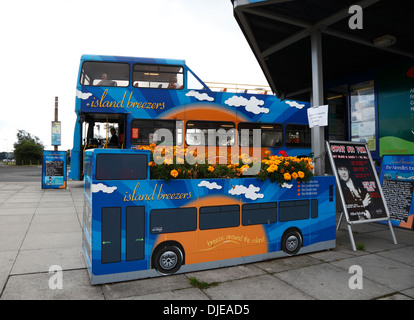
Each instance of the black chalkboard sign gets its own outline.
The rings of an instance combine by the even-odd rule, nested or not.
[[[336,178],[338,189],[342,203],[343,211],[347,220],[350,233],[352,235],[350,224],[369,222],[384,221],[388,221],[395,244],[396,242],[390,221],[390,216],[382,189],[366,143],[354,142],[331,141],[327,143],[327,149],[334,174]],[[352,236],[351,242],[355,251],[355,246]],[[341,221],[341,216],[338,227]]]

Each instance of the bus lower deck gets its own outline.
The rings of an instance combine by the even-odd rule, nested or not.
[[[233,179],[181,179],[168,181],[151,179],[149,167],[150,153],[145,150],[94,149],[85,151],[85,170],[83,230],[83,246],[85,258],[92,284],[130,280],[234,265],[334,248],[336,235],[335,228],[336,215],[335,180],[332,176],[316,177],[306,183],[293,182],[282,186],[267,180],[261,181],[254,177]]]

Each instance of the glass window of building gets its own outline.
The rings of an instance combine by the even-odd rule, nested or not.
[[[375,100],[374,81],[372,80],[355,84],[350,86],[351,128],[351,141],[361,141],[366,142],[370,151],[376,151],[376,128],[375,105]]]

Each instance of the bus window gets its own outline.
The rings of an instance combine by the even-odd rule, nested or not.
[[[280,124],[275,124],[253,123],[239,123],[238,127],[239,141],[239,146],[244,147],[253,146],[253,129],[261,129],[261,147],[269,147],[267,148],[276,147],[281,147],[283,144],[283,126]],[[249,133],[248,140],[242,134],[241,136],[242,129],[248,129]]]
[[[311,131],[309,127],[305,125],[286,125],[286,146],[289,147],[311,147]]]
[[[182,66],[159,65],[145,64],[135,64],[133,68],[133,86],[141,88],[152,88],[175,89],[182,89],[184,82],[184,75]]]
[[[240,225],[240,209],[239,205],[225,205],[223,206],[215,206],[201,207],[199,211],[199,226],[200,230],[204,230],[213,229],[223,228],[236,227]]]
[[[309,218],[309,200],[297,200],[295,201],[283,201],[279,202],[279,222],[283,222],[299,220],[304,220]]]
[[[147,177],[147,156],[142,154],[98,154],[96,161],[96,180],[145,180]]]
[[[177,120],[151,120],[135,119],[131,121],[131,144],[142,144],[144,145],[148,144],[165,142],[165,144],[172,145],[175,143],[177,145],[182,145],[182,129],[177,128]],[[159,129],[165,129],[170,131],[173,141],[165,141],[166,137],[160,136],[155,132]]]
[[[277,202],[270,202],[272,203],[244,204],[242,207],[242,225],[244,226],[262,224],[266,224],[275,223],[277,220]]]
[[[150,216],[150,229],[152,234],[171,233],[177,232],[194,231],[197,229],[197,208],[169,208],[167,209],[152,209]]]
[[[204,145],[215,146],[233,146],[235,141],[235,124],[232,122],[204,121],[188,121],[186,127],[186,143],[191,146]]]
[[[311,218],[316,219],[314,218],[318,218],[319,211],[318,210],[318,199],[312,199],[311,202]]]
[[[129,84],[130,73],[129,69],[129,64],[126,63],[108,62],[87,61],[82,64],[82,68],[80,78],[80,84],[88,86],[110,86],[127,87]]]

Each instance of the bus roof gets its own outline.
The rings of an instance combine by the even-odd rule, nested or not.
[[[135,57],[119,56],[99,55],[95,55],[85,54],[81,56],[81,61],[101,61],[124,62],[135,63],[156,64],[179,65],[185,66],[185,60],[172,59],[156,58]]]

